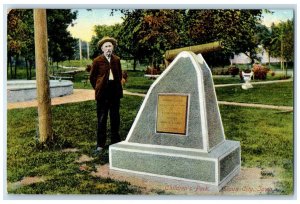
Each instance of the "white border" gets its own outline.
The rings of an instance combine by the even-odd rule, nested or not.
[[[207,119],[206,102],[204,86],[201,86],[201,82],[203,85],[204,80],[203,77],[203,73],[199,62],[198,64],[196,60],[199,58],[193,53],[192,55],[191,52],[185,52],[190,55],[191,60],[194,66],[194,67],[198,67],[198,69],[196,69],[197,77],[200,80],[197,80],[197,84],[198,88],[200,113],[201,123],[202,137],[203,145],[203,149],[207,152],[209,152],[209,142],[208,130]]]
[[[223,134],[222,138],[223,136],[223,142],[220,143],[223,143],[225,141],[226,137],[225,138],[225,133],[223,125],[222,118],[220,112],[219,106],[217,98],[217,96],[213,80],[213,76],[212,75],[211,70],[204,59],[201,53],[200,52],[197,56],[197,61],[198,59],[199,64],[204,63],[205,65],[205,69],[207,69],[209,71],[211,79],[212,79],[213,85],[213,90],[214,96],[216,100],[216,102],[217,110],[221,126],[222,136]],[[215,147],[219,145],[219,144],[211,148],[210,149],[208,145],[208,152],[212,151]]]

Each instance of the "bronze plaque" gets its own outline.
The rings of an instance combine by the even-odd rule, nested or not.
[[[158,95],[157,116],[157,122],[156,126],[158,134],[159,133],[168,133],[179,134],[186,135],[187,121],[188,96],[186,95]]]

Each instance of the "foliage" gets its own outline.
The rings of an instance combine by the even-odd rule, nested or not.
[[[268,63],[270,67],[270,57],[273,56],[272,43],[274,37],[272,33],[272,30],[261,24],[258,24],[257,26],[257,30],[256,37],[258,45],[262,45],[264,49],[265,49],[268,54]]]
[[[90,52],[92,53],[90,57],[92,59],[93,59],[97,56],[102,53],[101,49],[97,46],[97,44],[101,38],[102,39],[105,36],[107,36],[115,38],[117,41],[117,46],[114,51],[115,51],[116,54],[122,57],[123,57],[122,53],[120,50],[120,41],[123,36],[120,32],[121,26],[120,24],[116,24],[114,25],[109,26],[105,25],[98,25],[94,26],[94,30],[96,34],[97,35],[93,36],[90,44]]]
[[[185,10],[146,10],[132,9],[134,10],[121,10],[125,17],[122,25],[121,32],[123,36],[120,45],[123,49],[125,53],[129,53],[136,60],[140,60],[146,57],[154,68],[162,60],[163,55],[166,50],[171,49],[216,41],[222,41],[226,50],[221,52],[204,54],[206,61],[212,66],[220,65],[228,63],[228,58],[233,52],[237,53],[242,52],[252,53],[251,58],[255,54],[254,50],[257,45],[253,36],[255,32],[255,26],[259,21],[262,10],[241,10],[215,9],[195,10],[191,9]]]
[[[67,31],[67,27],[71,24],[71,26],[73,22],[77,17],[77,11],[72,12],[71,9],[47,9],[47,18],[48,30],[49,44],[48,42],[49,50],[49,57],[51,57],[53,62],[59,62],[65,60],[70,60],[74,58],[75,50],[76,45],[77,47],[77,40],[72,37],[69,31]]]
[[[278,25],[273,24],[271,27],[272,31],[272,38],[273,36],[272,43],[272,48],[271,46],[272,52],[272,56],[276,57],[280,57],[284,60],[288,62],[290,61],[294,61],[294,22],[289,20],[288,21],[279,23]]]
[[[229,74],[233,76],[234,77],[239,74],[239,68],[235,66],[230,66],[228,69]]]
[[[256,79],[265,80],[267,78],[267,74],[269,71],[269,69],[259,64],[254,64],[252,70],[254,74],[254,78]]]
[[[31,72],[31,67],[34,66],[34,61],[35,57],[34,50],[34,34],[33,9],[11,9],[8,15],[7,28],[8,44],[8,63],[11,68],[11,78],[16,78],[17,74],[17,68],[16,66],[18,62],[20,57],[25,58],[26,64],[29,64],[30,71],[27,70],[27,78],[29,79],[32,77]],[[69,25],[76,19],[77,12],[73,12],[69,9],[47,9],[47,24],[48,36],[49,40],[48,42],[49,56],[52,62],[59,62],[59,61],[73,58],[75,52],[76,40],[71,37],[70,33],[66,30]],[[14,60],[15,66],[15,74],[12,73],[12,64]]]
[[[7,19],[7,54],[8,64],[10,67],[10,75],[16,78],[17,72],[17,66],[19,59],[21,55],[25,58],[26,64],[29,63],[30,70],[34,64],[34,56],[33,23],[33,19],[32,10],[24,9],[11,9],[8,14]],[[27,79],[31,77],[31,72],[29,73],[27,69]],[[12,68],[13,64],[13,60],[15,65],[15,69],[14,74]]]
[[[131,55],[135,61],[139,60],[146,59],[150,62],[152,66],[156,68],[159,63],[163,60],[162,56],[166,50],[171,48],[178,44],[181,31],[178,26],[182,25],[182,16],[178,10],[163,10],[165,9],[158,10],[152,9],[146,10],[133,9],[135,10],[121,10],[125,16],[120,33],[122,33],[123,37],[120,45],[123,49],[123,50]],[[135,63],[134,68],[135,70]]]
[[[212,75],[229,75],[228,68],[213,68],[212,71]]]
[[[255,40],[254,35],[256,31],[256,26],[259,22],[262,12],[261,10],[231,9],[209,9],[205,10],[188,10],[185,20],[186,25],[187,35],[190,40],[192,44],[202,44],[208,42],[217,41],[222,41],[224,48],[223,54],[225,54],[224,59],[226,60],[233,53],[244,53],[248,55],[251,59],[255,59],[255,49],[257,45]]]

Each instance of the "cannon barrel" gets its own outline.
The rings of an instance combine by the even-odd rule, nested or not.
[[[172,61],[180,52],[185,51],[191,51],[195,53],[196,54],[202,53],[206,53],[221,50],[222,48],[222,46],[220,41],[215,41],[217,42],[206,43],[208,44],[203,44],[199,45],[191,46],[180,48],[169,50],[166,51],[164,56],[165,60],[170,61]]]

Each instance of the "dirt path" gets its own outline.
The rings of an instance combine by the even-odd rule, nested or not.
[[[55,105],[78,102],[90,100],[94,100],[95,96],[94,90],[84,89],[74,89],[73,92],[73,94],[61,97],[52,98],[51,100],[51,104],[54,105]],[[36,107],[37,105],[37,100],[31,100],[33,101],[16,102],[7,104],[7,109],[23,108],[30,107]]]
[[[141,187],[143,190],[142,194],[156,194],[159,190],[163,191],[168,194],[185,195],[237,195],[241,196],[250,195],[262,195],[271,194],[276,191],[276,184],[279,180],[275,175],[279,173],[280,169],[265,170],[258,168],[248,168],[242,167],[240,173],[236,176],[219,192],[212,191],[206,186],[202,184],[197,184],[189,182],[177,181],[173,181],[171,182],[165,179],[158,178],[141,175],[122,172],[109,169],[109,164],[103,165],[97,165],[95,171],[90,174],[96,177],[109,178],[115,180],[128,182],[132,185]],[[263,176],[265,171],[272,172],[267,176]]]

